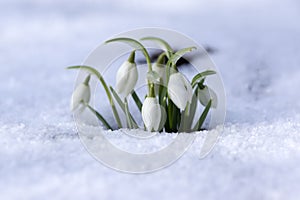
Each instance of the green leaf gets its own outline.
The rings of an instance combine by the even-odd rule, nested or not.
[[[212,70],[205,70],[207,71],[202,71],[204,72],[199,73],[193,77],[191,84],[193,88],[197,83],[199,81],[200,81],[207,76],[216,74],[216,72]]]
[[[180,111],[177,107],[172,101],[171,99],[168,99],[167,110],[167,116],[168,122],[165,123],[169,123],[169,127],[171,132],[177,132],[178,130],[178,122],[180,122],[180,119],[178,119],[180,115]]]
[[[178,51],[174,54],[172,55],[171,59],[170,59],[173,65],[175,65],[180,58],[187,53],[197,49],[196,47],[187,47],[189,48],[185,48]]]
[[[173,54],[173,50],[169,44],[164,40],[160,38],[156,37],[143,37],[145,38],[141,38],[140,40],[144,40],[153,41],[159,44],[166,53],[167,57],[170,58],[171,58],[172,54]]]
[[[138,96],[134,90],[131,95],[132,95],[132,97],[136,104],[140,112],[141,112],[142,108],[142,104]]]
[[[90,110],[90,111],[94,113],[99,120],[103,123],[103,125],[107,126],[105,127],[111,130],[114,130],[112,128],[102,115],[90,106],[91,105],[86,104],[86,105]]]
[[[187,125],[190,129],[194,118],[197,106],[198,98],[197,100],[197,96],[196,92],[193,96],[191,106],[190,104],[189,116],[188,121],[188,125]]]
[[[131,129],[133,128],[133,124],[131,119],[129,110],[128,105],[128,103],[126,99],[125,100],[125,113],[128,127]]]
[[[211,106],[212,102],[212,100],[209,101],[209,102],[202,113],[199,119],[194,127],[195,132],[196,131],[199,131],[201,128],[207,116]]]
[[[180,119],[181,115],[180,111],[174,103],[173,104],[173,109],[172,107],[173,117],[172,122],[173,132],[178,132],[178,128],[179,126],[178,124],[180,123]]]
[[[171,99],[168,99],[167,110],[167,114],[168,124],[171,131],[172,131],[173,125],[173,120],[172,122],[173,118],[173,109],[172,111],[173,107],[173,103]]]
[[[119,96],[111,86],[110,85],[110,89],[113,95],[120,107],[122,109],[126,116],[126,106],[123,102]],[[132,115],[130,113],[128,114],[132,125],[134,128],[138,128],[138,126]]]
[[[109,89],[104,79],[100,73],[95,68],[88,66],[81,65],[79,66],[71,66],[66,68],[69,69],[80,69],[85,70],[90,73],[94,75],[98,78],[102,85],[104,89],[109,100],[110,105],[111,105],[114,116],[118,126],[120,129],[122,126],[121,121],[120,119],[113,100]]]

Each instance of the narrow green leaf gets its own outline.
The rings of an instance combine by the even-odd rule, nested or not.
[[[198,121],[194,127],[195,132],[196,131],[199,131],[201,128],[207,116],[212,103],[212,100],[209,101],[209,102],[202,113]]]
[[[197,94],[197,88],[194,92],[192,99],[192,101],[189,105],[184,111],[181,115],[180,132],[188,132],[192,131],[192,125],[194,118],[197,107],[197,101],[198,103]]]
[[[173,125],[172,123],[173,132],[177,132],[178,130],[179,125],[178,127],[178,125],[180,121],[180,115],[181,115],[180,111],[174,103],[173,102],[172,114],[173,118],[172,121]]]
[[[162,101],[161,105],[165,108],[166,114],[166,119],[165,126],[164,127],[166,132],[170,132],[170,129],[168,121],[169,123],[169,119],[168,115],[169,117],[168,110],[167,101],[167,97],[164,97],[162,100]]]
[[[122,110],[125,111],[125,106],[123,102],[119,96],[115,91],[113,88],[114,87],[109,86],[111,87],[109,87],[112,93],[112,94],[116,100]]]
[[[86,104],[86,105],[90,110],[91,112],[95,114],[98,119],[102,122],[104,126],[106,126],[107,129],[113,130],[112,128],[102,115],[90,106],[91,105]]]
[[[132,129],[133,127],[132,121],[130,117],[130,111],[129,113],[128,103],[126,99],[125,100],[125,104],[124,102],[125,106],[125,113],[127,122],[128,128]]]
[[[173,107],[173,103],[169,98],[168,100],[167,109],[168,121],[169,127],[172,132],[173,126],[173,120],[172,122],[173,118],[173,109],[172,111]]]
[[[164,40],[160,38],[156,37],[146,37],[139,39],[142,40],[146,40],[153,41],[159,44],[166,53],[167,57],[170,58],[171,58],[173,51],[173,50],[169,44]]]
[[[173,65],[175,65],[180,58],[187,53],[197,49],[196,47],[187,47],[189,48],[185,48],[178,51],[174,54],[172,55],[171,59],[170,59]]]
[[[140,112],[142,109],[142,103],[135,91],[133,91],[131,95],[132,95],[132,97],[136,104]]]
[[[191,129],[192,124],[195,114],[195,113],[197,109],[197,104],[198,100],[197,95],[197,91],[196,89],[192,98],[192,102],[191,102],[189,111],[188,122],[187,126]]]
[[[113,95],[120,107],[123,111],[125,114],[126,116],[126,106],[123,102],[119,96],[111,86],[110,85],[110,89]],[[138,128],[138,126],[132,115],[129,112],[129,117],[134,128]]]
[[[94,75],[98,78],[104,89],[108,98],[110,104],[116,121],[119,128],[123,127],[122,126],[121,121],[118,114],[117,110],[116,110],[114,102],[109,89],[104,79],[100,73],[95,68],[88,66],[81,65],[79,66],[71,66],[66,68],[69,69],[80,69],[85,70]]]
[[[208,70],[204,71],[200,73],[199,73],[193,77],[192,81],[191,83],[193,88],[197,83],[199,81],[200,81],[207,76],[216,74],[216,72],[212,70]]]
[[[162,106],[163,99],[165,98],[165,93],[167,92],[164,91],[165,89],[164,90],[165,86],[161,84],[159,84],[158,86],[159,90],[158,88],[158,94],[159,102]]]

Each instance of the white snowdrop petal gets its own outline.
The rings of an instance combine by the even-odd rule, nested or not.
[[[115,88],[118,94],[119,93],[121,96],[125,97],[129,95],[129,94],[134,88],[138,78],[138,74],[137,70],[136,65],[135,63],[131,63],[127,61],[125,61],[118,70],[117,72],[116,79],[116,86]]]
[[[160,105],[158,106],[160,106],[161,116],[158,130],[162,130],[165,124],[167,118],[167,114],[165,110],[165,108]]]
[[[161,108],[157,101],[157,99],[153,97],[147,97],[144,102],[142,108],[142,117],[145,125],[148,131],[153,131],[151,130],[157,131],[159,130],[161,121],[162,114],[161,112]]]
[[[74,91],[71,98],[71,110],[73,111],[79,107],[81,101],[83,100],[83,101],[88,103],[90,99],[90,88],[89,86],[84,84],[85,83],[80,83]]]
[[[182,89],[176,88],[174,88],[170,87],[169,89],[168,87],[168,92],[169,96],[173,102],[180,110],[184,110],[188,101],[187,94],[186,96],[186,91]]]
[[[184,81],[185,85],[185,86],[187,90],[187,92],[188,102],[191,103],[193,95],[193,90],[191,85],[189,81],[183,76],[182,77]]]
[[[192,96],[192,89],[190,84],[188,81],[181,73],[178,72],[173,74],[170,77],[168,85],[168,93],[170,97],[174,103],[180,110],[184,110],[188,102],[191,102]]]

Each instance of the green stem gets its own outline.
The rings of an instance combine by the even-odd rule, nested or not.
[[[165,63],[165,59],[166,53],[164,52],[162,53],[161,53],[157,59],[157,62],[155,62],[159,65],[164,64]]]
[[[148,97],[155,97],[155,93],[154,84],[152,83],[150,83],[150,89]]]
[[[156,37],[146,37],[139,39],[142,40],[147,40],[156,42],[162,46],[164,47],[164,51],[165,51],[168,58],[172,58],[171,57],[173,53],[173,51],[170,45],[164,40],[160,38]]]
[[[151,60],[149,54],[146,49],[140,42],[136,40],[131,38],[121,37],[119,38],[114,38],[106,41],[105,43],[118,42],[123,42],[128,44],[135,48],[135,49],[140,50],[141,50],[145,57],[147,62],[149,71],[152,71]]]
[[[169,81],[170,75],[170,68],[171,62],[169,59],[166,65],[166,84],[167,86]]]

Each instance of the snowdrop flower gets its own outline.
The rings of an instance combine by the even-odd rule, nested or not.
[[[82,102],[87,103],[89,102],[91,93],[90,90],[89,82],[90,78],[90,74],[85,80],[85,81],[77,86],[72,95],[71,100],[71,110],[74,111],[80,106]],[[84,109],[85,106],[81,107]]]
[[[160,105],[155,97],[148,97],[144,100],[142,108],[142,118],[146,127],[148,131],[158,131],[162,129],[165,123],[166,119],[166,114],[164,108],[161,106]]]
[[[116,88],[115,86],[117,93],[118,93],[123,97],[127,97],[134,88],[136,84],[138,78],[138,74],[136,65],[134,61],[135,55],[135,51],[133,51],[127,61],[124,62],[118,70],[117,72],[116,79]]]
[[[207,86],[204,86],[204,88],[199,88],[198,91],[198,98],[200,102],[203,106],[207,106],[207,104],[208,104],[211,99],[212,101],[211,107],[216,108],[218,103],[217,95],[216,94],[212,89]]]
[[[186,107],[187,103],[191,103],[192,98],[193,94],[192,87],[188,80],[180,73],[179,72],[172,74],[170,77],[168,85],[168,92],[169,96],[174,103],[180,110],[184,110]]]

